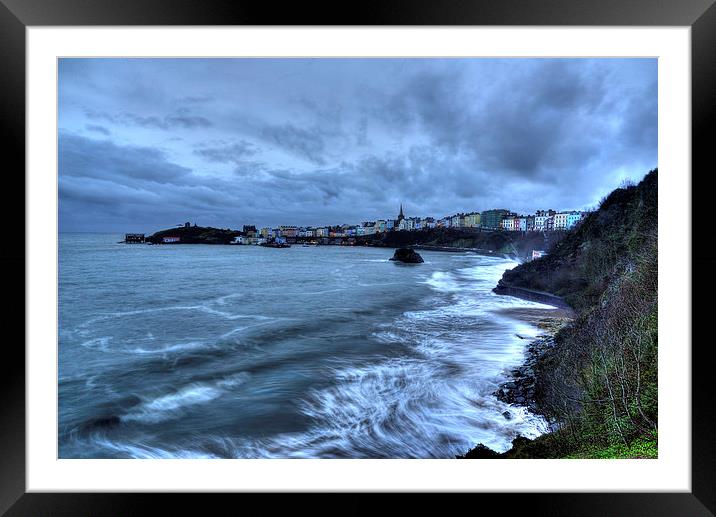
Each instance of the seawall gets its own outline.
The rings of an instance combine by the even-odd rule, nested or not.
[[[520,287],[508,286],[498,286],[493,289],[496,294],[512,296],[535,302],[553,306],[565,309],[571,309],[564,299],[558,296],[545,292]]]

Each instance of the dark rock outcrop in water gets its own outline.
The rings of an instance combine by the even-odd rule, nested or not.
[[[423,259],[417,252],[410,248],[400,248],[395,251],[394,256],[389,260],[405,263],[415,264],[416,263],[422,263],[425,261]]]

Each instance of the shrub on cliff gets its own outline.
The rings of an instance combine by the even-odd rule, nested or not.
[[[538,404],[544,413],[570,430],[569,436],[576,447],[586,440],[598,444],[627,444],[636,438],[657,430],[657,359],[658,337],[657,274],[657,241],[655,232],[638,253],[620,265],[621,273],[616,273],[596,304],[582,311],[574,323],[556,335],[556,345],[539,363]]]
[[[560,441],[559,450],[583,450],[587,444],[591,448],[627,447],[639,438],[657,436],[657,365],[658,331],[657,280],[658,267],[657,224],[657,170],[649,173],[639,185],[617,189],[604,199],[600,206],[553,248],[548,256],[520,266],[504,274],[500,285],[544,290],[564,297],[578,311],[575,321],[556,335],[555,345],[537,364],[536,402],[541,411],[559,427],[560,431],[550,439]]]
[[[637,253],[657,226],[657,170],[650,171],[639,185],[616,189],[602,201],[598,209],[590,214],[575,228],[567,233],[549,252],[545,257],[526,263],[505,273],[499,284],[506,287],[511,286],[524,287],[549,292],[563,297],[576,310],[592,306],[596,303],[614,276],[617,264]]]

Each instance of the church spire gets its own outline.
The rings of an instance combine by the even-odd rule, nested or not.
[[[398,217],[398,219],[403,219],[405,218],[403,212],[403,207],[401,202],[400,207],[400,211]]]

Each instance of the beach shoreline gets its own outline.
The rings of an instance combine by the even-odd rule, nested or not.
[[[541,415],[536,398],[536,391],[540,381],[538,364],[554,345],[557,332],[574,320],[575,315],[574,311],[567,307],[554,307],[552,308],[510,308],[499,310],[501,314],[539,328],[541,332],[528,343],[525,348],[525,358],[521,365],[510,370],[507,381],[502,383],[493,394],[501,401],[515,406],[527,408],[530,412],[536,415]],[[517,334],[520,339],[530,339]]]

